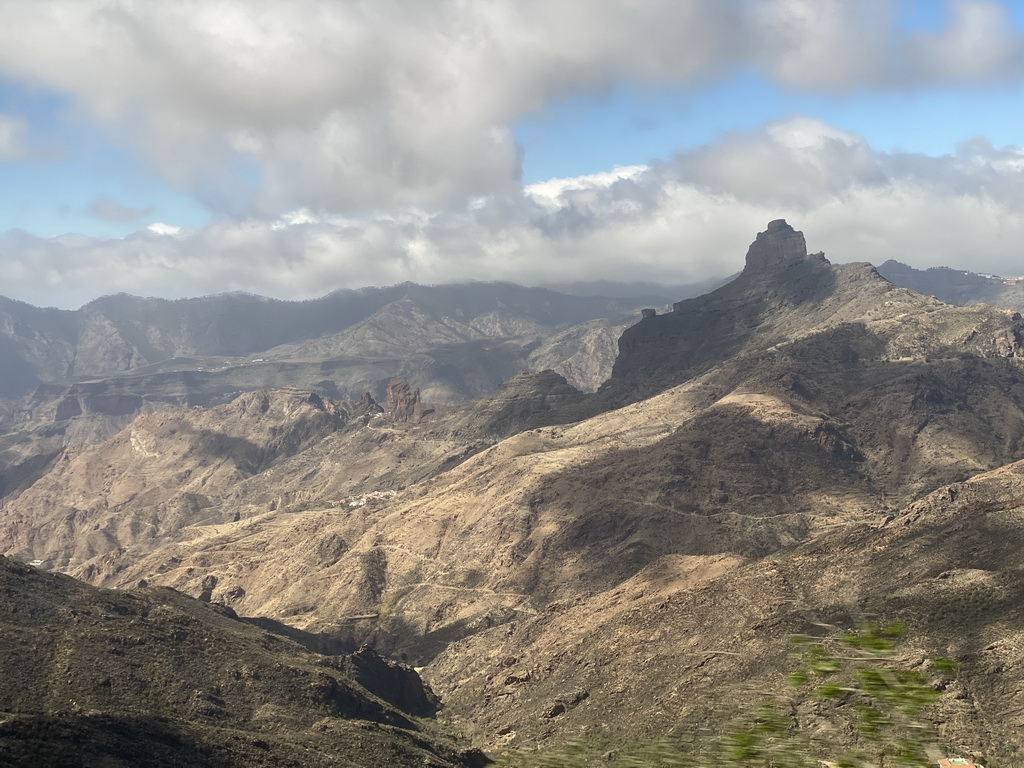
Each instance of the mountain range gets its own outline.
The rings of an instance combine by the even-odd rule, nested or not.
[[[434,403],[445,404],[488,392],[528,363],[532,354],[557,363],[572,357],[574,350],[559,358],[563,335],[574,326],[600,320],[593,333],[623,327],[637,308],[672,301],[671,294],[623,298],[569,295],[545,289],[495,283],[429,286],[408,283],[385,288],[339,291],[313,301],[291,302],[240,293],[179,300],[145,299],[122,294],[98,299],[75,311],[39,308],[0,298],[0,397],[19,398],[41,384],[70,386],[103,383],[108,387],[142,396],[161,389],[197,400],[254,388],[253,382],[311,386],[323,380],[333,396],[358,397],[365,391],[382,394],[382,383],[400,374],[416,380]],[[575,383],[593,388],[601,382],[583,377]]]
[[[822,253],[809,253],[802,233],[778,219],[753,240],[740,276],[705,295],[649,307],[622,332],[606,380],[581,388],[556,371],[522,372],[473,399],[428,399],[429,386],[410,377],[366,396],[320,369],[324,384],[246,391],[192,407],[123,409],[122,424],[93,428],[71,380],[27,384],[2,445],[6,462],[0,509],[0,553],[74,576],[122,595],[188,596],[238,616],[260,617],[314,649],[338,655],[366,645],[415,665],[444,704],[436,719],[488,752],[581,739],[610,748],[637,738],[666,736],[697,752],[760,692],[785,688],[791,635],[846,629],[867,621],[902,622],[907,629],[898,664],[931,674],[928,659],[945,655],[961,667],[929,715],[951,750],[1009,764],[1023,759],[1024,554],[1024,322],[1016,312],[979,303],[959,307],[896,285],[868,263],[831,264]],[[401,360],[403,334],[453,312],[399,298],[384,313],[404,331],[359,336],[369,323],[273,346],[289,361],[346,355],[372,336],[382,358]],[[599,319],[563,307],[541,316],[554,334],[524,353],[535,327],[487,315],[493,296],[442,326],[490,328],[523,358]],[[795,702],[793,722],[851,744],[858,734],[836,729],[819,701]],[[123,378],[144,386],[148,362],[128,356]],[[58,354],[47,352],[22,365],[38,381]],[[39,573],[39,591],[72,583]],[[257,380],[276,351],[247,367]]]
[[[945,302],[960,305],[984,303],[1017,311],[1024,311],[1024,281],[1017,276],[1006,278],[943,267],[936,267],[920,270],[890,259],[878,267],[879,273],[893,283],[927,295],[932,295]]]

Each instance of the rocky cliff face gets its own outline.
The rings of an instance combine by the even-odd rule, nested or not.
[[[563,420],[571,420],[568,416],[563,419],[563,414],[570,414],[573,407],[584,400],[585,396],[555,371],[547,370],[536,373],[521,372],[500,387],[494,394],[450,411],[438,423],[437,428],[455,436],[490,441]]]
[[[956,357],[962,355],[996,358],[1007,354],[1008,347],[999,339],[1019,336],[1024,328],[1018,315],[982,307],[956,308],[886,282],[871,265],[854,263],[833,266],[820,254],[807,254],[803,234],[778,219],[750,245],[745,269],[735,281],[707,295],[674,304],[673,312],[647,318],[623,332],[611,380],[604,386],[610,403],[649,394],[707,370],[722,360],[759,349],[785,355],[785,347],[796,338],[840,328],[856,333],[858,328],[870,328],[869,335],[884,347],[868,353],[890,360]]]
[[[428,412],[421,400],[420,390],[412,388],[407,380],[403,378],[397,378],[388,383],[386,391],[386,403],[383,414],[395,422],[419,423]]]
[[[797,265],[809,259],[814,262],[822,262],[824,258],[823,254],[808,255],[804,236],[802,232],[797,231],[784,220],[780,219],[769,222],[765,231],[758,234],[755,240],[750,246],[746,255],[744,272],[749,275],[778,273],[792,266]]]

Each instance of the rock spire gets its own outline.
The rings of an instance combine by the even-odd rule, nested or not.
[[[770,221],[765,231],[759,233],[746,254],[745,273],[759,273],[775,271],[790,265],[810,258],[814,260],[824,260],[823,254],[812,254],[809,258],[803,233],[796,230],[783,219]]]

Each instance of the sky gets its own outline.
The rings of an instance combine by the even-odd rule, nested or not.
[[[833,262],[897,260],[922,268],[941,265],[1007,276],[1024,275],[1024,0],[219,0],[0,0],[0,294],[41,306],[74,308],[110,292],[176,298],[237,290],[295,300],[368,285],[493,280],[537,284],[600,280],[681,284],[727,275],[740,269],[747,246],[771,219],[785,218]]]

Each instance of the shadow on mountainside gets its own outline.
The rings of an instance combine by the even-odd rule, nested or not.
[[[860,519],[881,520],[889,511],[944,486],[1024,457],[1024,373],[1011,361],[975,358],[893,361],[877,359],[880,342],[862,326],[850,325],[823,332],[766,355],[740,360],[731,373],[702,381],[712,404],[687,420],[665,426],[671,434],[644,448],[613,451],[564,473],[548,476],[530,493],[543,500],[539,514],[546,521],[558,521],[558,531],[546,544],[545,558],[572,555],[585,588],[606,589],[664,554],[711,554],[726,551],[757,558],[804,540],[813,528]]]

